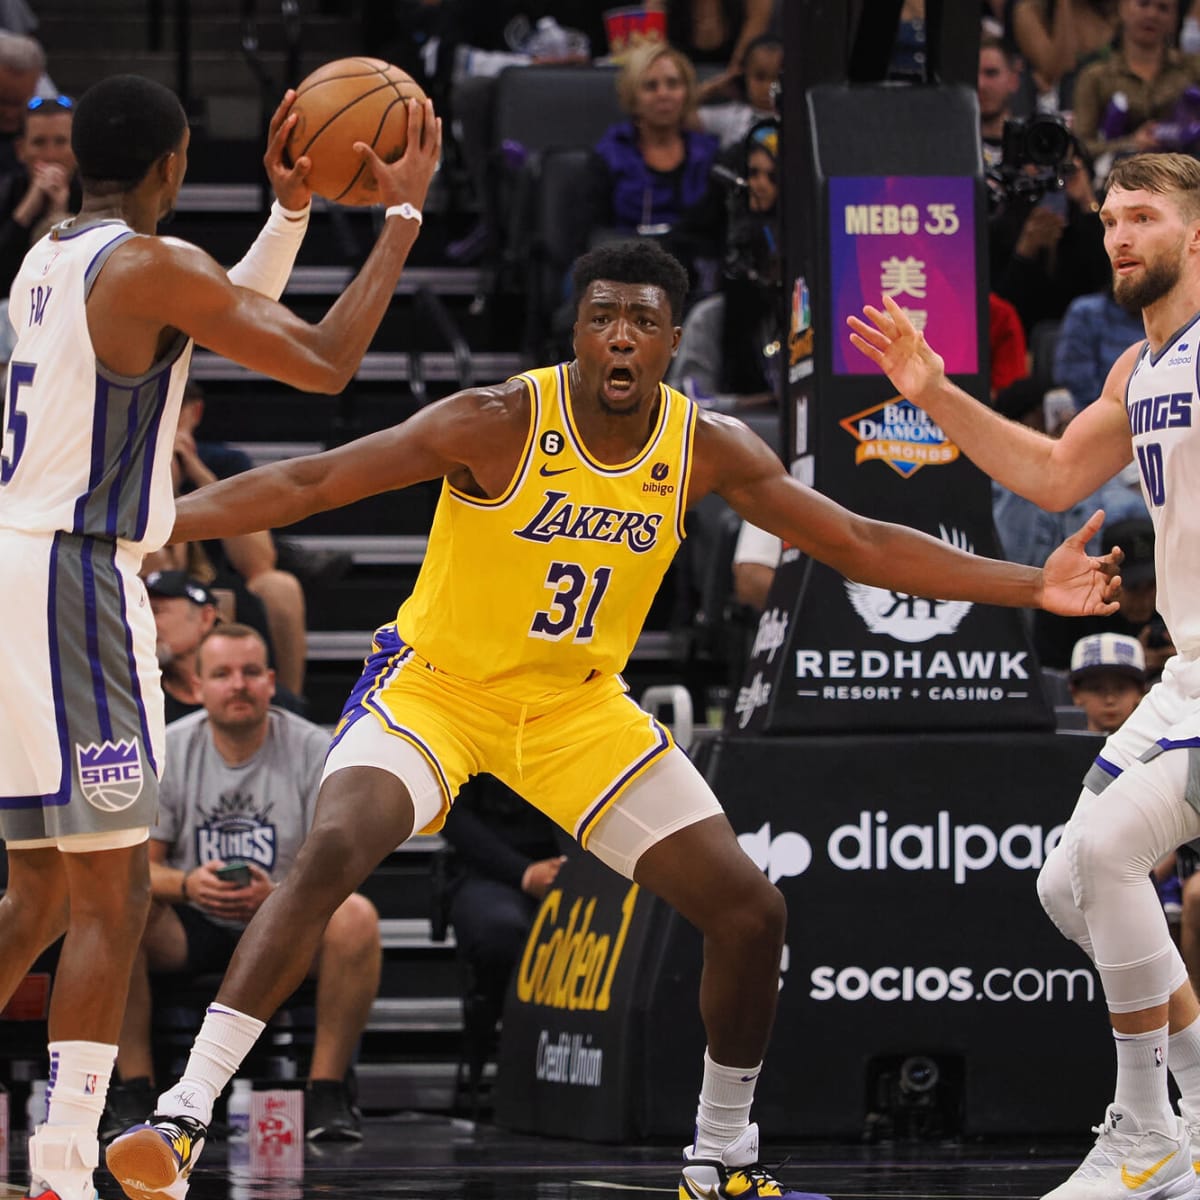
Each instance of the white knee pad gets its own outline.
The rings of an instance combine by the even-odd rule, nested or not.
[[[1037,878],[1037,893],[1044,910],[1064,937],[1078,944],[1089,957],[1093,957],[1092,945],[1084,915],[1076,903],[1071,884],[1068,858],[1061,841],[1050,852]]]
[[[1163,753],[1149,762],[1135,762],[1103,792],[1102,801],[1091,806],[1085,819],[1069,822],[1063,838],[1073,897],[1085,918],[1095,964],[1103,982],[1108,1009],[1113,1012],[1134,1012],[1166,1003],[1171,993],[1186,980],[1186,971],[1172,940],[1149,872],[1163,854],[1200,833],[1200,818],[1184,798],[1188,767],[1187,754]]]

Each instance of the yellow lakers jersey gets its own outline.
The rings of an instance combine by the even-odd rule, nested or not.
[[[662,384],[657,422],[643,450],[631,461],[617,465],[602,464],[588,453],[572,415],[566,364],[522,374],[531,396],[531,426],[515,475],[502,496],[482,500],[443,483],[424,561],[412,595],[400,607],[396,623],[399,636],[438,669],[492,687],[516,700],[533,702],[599,674],[617,674],[626,664],[663,576],[684,535],[683,524],[696,412],[692,401]]]

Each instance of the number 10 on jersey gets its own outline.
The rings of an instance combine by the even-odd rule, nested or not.
[[[611,577],[612,568],[605,566],[597,567],[590,576],[582,566],[574,563],[553,562],[550,567],[544,586],[555,593],[550,609],[535,613],[528,636],[555,641],[561,640],[569,634],[574,642],[589,642],[594,635],[594,619]],[[580,620],[580,603],[590,588],[589,594]]]

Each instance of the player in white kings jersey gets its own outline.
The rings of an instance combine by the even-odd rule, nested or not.
[[[184,110],[172,92],[140,76],[114,76],[91,88],[78,103],[71,139],[84,185],[82,210],[32,247],[13,285],[9,312],[18,335],[9,370],[0,453],[0,651],[6,678],[0,693],[0,828],[8,853],[8,889],[0,905],[0,1008],[41,951],[66,930],[50,1011],[50,1087],[47,1119],[30,1141],[31,1196],[54,1200],[93,1200],[92,1172],[98,1161],[97,1129],[113,1065],[130,973],[149,903],[147,836],[156,816],[157,777],[162,765],[163,717],[153,618],[138,573],[142,555],[164,543],[175,518],[169,469],[179,405],[193,340],[259,372],[304,390],[338,392],[351,379],[386,309],[419,226],[419,212],[440,153],[440,128],[430,106],[409,102],[410,135],[405,156],[389,166],[361,147],[384,202],[410,213],[390,215],[366,265],[318,325],[303,322],[278,302],[308,222],[308,159],[287,166],[282,152],[293,122],[290,91],[273,116],[264,163],[278,200],[249,254],[229,272],[187,242],[155,236],[158,224],[174,207],[185,172],[189,132]]]
[[[1001,417],[948,382],[940,359],[893,301],[850,320],[852,342],[883,369],[899,391],[920,405],[986,473],[1043,508],[1060,511],[1087,495],[1136,457],[1155,530],[1158,606],[1179,650],[1123,728],[1108,738],[1086,777],[1076,809],[1038,878],[1038,895],[1055,924],[1091,956],[1102,981],[1116,1042],[1117,1086],[1092,1150],[1074,1175],[1049,1194],[1056,1200],[1191,1196],[1194,1183],[1193,1150],[1200,1155],[1200,1011],[1148,874],[1164,853],[1200,835],[1200,224],[1200,161],[1180,154],[1143,154],[1119,161],[1110,175],[1101,214],[1117,302],[1143,316],[1146,338],[1127,349],[1113,366],[1100,397],[1080,413],[1057,441]],[[1182,1091],[1179,1117],[1168,1100],[1167,1068]]]

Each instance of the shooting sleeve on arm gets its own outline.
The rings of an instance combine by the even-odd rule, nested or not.
[[[244,257],[228,271],[228,278],[235,284],[258,292],[275,300],[279,299],[290,275],[300,246],[308,226],[311,205],[297,211],[288,211],[276,200],[272,205],[267,222]]]

